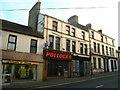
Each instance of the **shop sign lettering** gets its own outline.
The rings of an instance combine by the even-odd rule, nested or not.
[[[60,53],[55,52],[51,52],[48,51],[44,52],[44,58],[47,59],[55,59],[68,60],[72,60],[72,55],[66,53],[62,53],[58,52]]]

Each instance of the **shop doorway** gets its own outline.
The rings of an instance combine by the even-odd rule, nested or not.
[[[58,60],[54,61],[56,60],[52,61],[54,60],[48,60],[48,71],[47,76],[64,76],[64,72],[66,72],[67,71],[68,73],[68,62],[66,61],[62,61]]]
[[[3,72],[2,77],[2,83],[10,83],[12,79],[12,72],[11,74],[12,70],[12,64],[3,64],[3,70],[2,74]]]

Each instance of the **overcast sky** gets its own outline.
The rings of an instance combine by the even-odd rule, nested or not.
[[[115,39],[115,44],[117,48],[118,44],[118,1],[120,0],[40,0],[41,4],[41,8],[42,10],[40,11],[41,13],[49,15],[65,21],[66,22],[69,17],[73,15],[77,15],[79,18],[79,23],[83,25],[90,23],[92,24],[92,28],[96,30],[102,29],[104,34],[105,34]],[[0,0],[0,18],[14,22],[25,25],[28,25],[28,17],[29,11],[31,8],[38,0],[10,0]],[[70,8],[68,9],[46,9],[48,8]],[[80,9],[75,9],[75,8],[79,8]],[[119,41],[119,45],[120,47],[120,43]],[[24,10],[21,10],[22,9]]]

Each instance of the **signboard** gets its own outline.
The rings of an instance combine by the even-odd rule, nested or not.
[[[43,58],[46,59],[60,60],[72,60],[72,56],[70,52],[64,52],[56,50],[46,49],[44,49],[43,52]]]

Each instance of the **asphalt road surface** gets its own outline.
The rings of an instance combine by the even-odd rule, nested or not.
[[[63,85],[64,84],[60,84],[52,86],[42,87],[45,88],[118,88],[119,87],[118,84],[118,80],[120,80],[120,77],[119,79],[118,75],[114,75],[114,76],[105,77],[99,78],[95,79],[97,78],[93,78],[90,80],[85,81],[81,82],[79,82],[68,84],[70,83]]]

